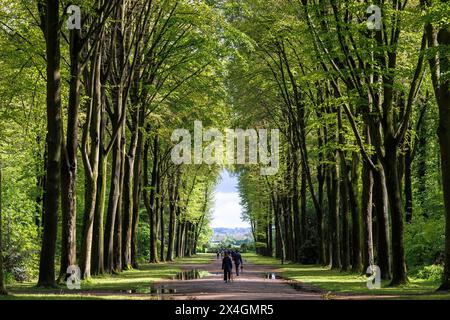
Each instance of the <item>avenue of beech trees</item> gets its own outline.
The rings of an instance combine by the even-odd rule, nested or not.
[[[237,177],[243,219],[250,223],[256,254],[277,258],[284,263],[327,266],[331,269],[364,275],[369,266],[377,265],[391,288],[408,284],[410,278],[432,269],[439,281],[435,289],[450,291],[450,0],[115,0],[0,0],[0,294],[7,294],[8,284],[22,279],[40,287],[56,288],[65,283],[69,266],[79,266],[82,280],[140,269],[144,265],[162,264],[205,252],[210,241],[214,192],[223,169]],[[180,128],[193,133],[195,121],[202,121],[204,129],[279,129],[279,167],[275,175],[261,175],[261,164],[175,164],[172,151],[177,142],[171,133]],[[381,11],[379,27],[369,26],[374,14],[371,5]]]

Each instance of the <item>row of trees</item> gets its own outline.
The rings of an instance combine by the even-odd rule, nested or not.
[[[81,29],[66,30],[66,20],[78,18],[67,14],[67,4],[57,0],[44,0],[33,4],[26,1],[4,2],[5,10],[2,14],[2,39],[7,45],[2,51],[6,68],[14,79],[23,72],[23,82],[2,84],[2,95],[11,97],[9,104],[14,108],[22,103],[36,118],[30,120],[37,128],[22,134],[33,141],[25,152],[32,155],[34,168],[36,217],[34,226],[42,239],[39,263],[39,286],[54,286],[65,279],[68,266],[79,265],[84,279],[92,275],[115,272],[138,267],[139,257],[146,257],[151,263],[194,254],[199,241],[204,241],[209,229],[211,197],[218,175],[217,168],[201,165],[196,167],[175,165],[171,160],[171,131],[179,127],[192,127],[196,118],[213,125],[224,118],[223,112],[213,112],[223,106],[222,78],[224,49],[220,44],[223,30],[221,17],[207,4],[201,1],[118,0],[74,1],[81,10]],[[3,156],[11,167],[28,166],[5,152]],[[139,239],[146,227],[149,231],[146,248],[139,247]],[[2,152],[12,147],[11,142],[19,143],[22,135],[4,143]],[[20,110],[10,116],[20,122]],[[59,277],[54,276],[57,271],[55,259],[59,258]],[[14,126],[5,122],[5,127],[20,130],[20,126]],[[25,91],[34,81],[34,90]],[[45,112],[39,105],[45,99]],[[23,65],[18,72],[17,64]]]
[[[390,279],[393,286],[408,282],[404,239],[405,227],[435,215],[425,201],[419,202],[428,193],[441,194],[443,185],[444,198],[440,197],[437,215],[446,215],[445,250],[439,260],[445,263],[444,279],[441,289],[449,289],[450,242],[448,193],[449,185],[448,161],[449,81],[448,77],[449,3],[445,1],[424,2],[392,1],[374,2],[382,9],[382,29],[369,31],[367,24],[366,3],[355,1],[260,1],[230,1],[227,7],[228,17],[236,27],[248,36],[248,42],[240,44],[241,56],[236,56],[229,89],[241,106],[240,119],[254,126],[271,126],[279,128],[283,135],[281,172],[275,177],[261,177],[253,169],[241,168],[240,190],[247,216],[257,236],[261,253],[279,257],[284,260],[312,263],[317,262],[342,270],[365,271],[368,265],[378,264],[384,279]],[[426,155],[437,141],[428,135],[434,125],[438,131],[441,155],[439,168],[432,168],[428,162],[438,154]],[[431,183],[425,177],[427,171],[442,172],[440,180]],[[255,106],[251,114],[241,107]],[[437,126],[432,117],[440,118]],[[443,228],[434,231],[441,234]]]

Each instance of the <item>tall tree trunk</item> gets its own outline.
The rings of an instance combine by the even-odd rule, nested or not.
[[[352,235],[352,271],[357,273],[363,271],[362,252],[363,252],[362,243],[362,229],[361,218],[362,218],[359,204],[357,198],[358,188],[358,184],[359,178],[358,169],[360,161],[359,158],[358,153],[354,152],[352,162],[352,178],[348,181],[349,201],[351,215],[352,225],[351,233]]]
[[[283,199],[282,203],[284,218],[283,216],[284,224],[284,232],[286,239],[286,259],[290,261],[294,261],[293,252],[294,240],[293,236],[292,221],[291,201],[288,200],[291,198],[286,195],[283,195]]]
[[[180,253],[181,235],[182,222],[181,219],[181,210],[179,206],[177,208],[176,220],[177,222],[176,227],[175,246],[175,257],[178,258],[180,257]]]
[[[275,256],[280,259],[282,258],[282,247],[281,234],[280,230],[281,230],[280,226],[279,217],[279,213],[278,206],[276,205],[274,199],[273,201],[274,196],[272,196],[271,203],[272,201],[272,206],[274,211],[274,215],[275,233]]]
[[[301,185],[300,186],[300,228],[301,226],[300,233],[300,237],[302,245],[303,245],[308,238],[307,229],[307,184],[306,169],[304,168],[304,164],[302,164],[301,180],[300,181]]]
[[[186,256],[190,257],[191,255],[192,257],[192,234],[193,224],[190,222],[189,221],[187,225],[186,240]]]
[[[125,127],[123,127],[121,143],[120,148],[121,165],[120,169],[119,182],[119,188],[120,192],[118,200],[116,218],[114,228],[113,258],[113,271],[117,273],[122,271],[122,244],[123,222],[123,194],[124,178],[125,156],[126,150],[125,131]]]
[[[67,124],[67,138],[66,143],[63,147],[61,169],[61,198],[62,220],[61,247],[61,259],[60,274],[57,282],[65,281],[68,267],[76,264],[76,189],[77,163],[78,133],[78,117],[80,102],[80,78],[81,74],[80,59],[81,45],[80,30],[70,30],[70,83]]]
[[[104,216],[106,195],[107,173],[108,160],[104,150],[100,150],[99,168],[99,172],[97,180],[97,190],[95,207],[94,218],[93,240],[92,255],[92,268],[91,273],[95,275],[100,275],[105,272],[104,253]],[[101,136],[104,136],[104,129],[102,129]],[[104,127],[104,118],[102,121],[102,127]]]
[[[96,185],[96,179],[92,177],[87,176],[85,183],[85,209],[83,223],[83,232],[81,249],[80,258],[82,279],[89,279],[91,276],[91,259],[92,249],[93,227],[94,213],[95,209]]]
[[[106,18],[105,13],[110,11],[105,9],[100,15],[101,19],[96,27],[100,27],[100,36],[92,43],[99,46],[98,51],[95,53],[99,55],[99,63],[97,73],[96,87],[98,99],[100,105],[99,116],[99,131],[98,135],[99,139],[98,164],[97,169],[98,173],[96,182],[97,186],[97,190],[95,198],[94,219],[93,226],[93,238],[91,260],[92,260],[91,273],[99,276],[105,272],[105,266],[106,262],[105,255],[105,206],[107,188],[108,164],[108,159],[114,143],[118,137],[117,133],[121,130],[120,121],[120,112],[116,114],[118,123],[112,121],[112,135],[108,144],[106,140],[107,116],[107,105],[109,101],[106,94],[106,83],[110,74],[110,64],[102,58],[104,46],[103,44],[105,40],[103,31],[102,20]],[[114,104],[115,108],[121,104]],[[106,71],[103,67],[107,66]],[[111,271],[110,267],[107,271]],[[112,35],[113,39],[116,36]],[[112,4],[114,7],[116,4]]]
[[[324,187],[324,183],[325,179],[319,173],[318,177],[319,178],[317,197],[318,195],[318,200],[319,206],[318,204],[319,211],[316,207],[317,224],[318,244],[319,253],[318,258],[318,262],[321,266],[327,264],[327,258],[326,249],[325,225],[323,205],[324,191],[323,192]]]
[[[417,136],[415,146],[415,154],[414,158],[416,165],[416,170],[415,174],[417,183],[417,195],[415,201],[416,207],[419,207],[422,214],[427,218],[427,213],[425,208],[426,202],[426,195],[427,191],[426,180],[427,171],[428,143],[428,121],[426,118],[426,113],[424,113],[422,123],[419,127],[417,131]]]
[[[122,162],[121,150],[123,129],[122,128],[123,124],[121,121],[122,113],[124,112],[122,103],[123,101],[122,90],[116,87],[113,91],[114,114],[111,121],[117,128],[117,135],[112,147],[112,162],[108,204],[105,228],[104,257],[106,271],[111,272],[114,270],[114,233],[117,217],[117,213],[119,209],[119,200],[121,192],[121,186],[120,181]]]
[[[389,205],[391,213],[392,233],[392,280],[390,285],[395,286],[407,283],[406,266],[404,246],[404,218],[403,205],[401,197],[400,182],[398,172],[398,168],[397,145],[392,142],[393,136],[389,140],[389,135],[385,143],[386,153],[385,165],[386,175],[386,182],[389,198]]]
[[[102,113],[101,67],[101,52],[99,46],[92,62],[92,78],[91,89],[92,95],[86,123],[85,131],[83,135],[83,142],[82,146],[83,160],[85,172],[85,203],[83,223],[83,234],[81,246],[80,259],[82,277],[85,279],[90,278],[91,274],[92,241],[93,237],[93,226],[96,203],[97,187],[97,183],[99,168],[100,144],[100,136]],[[89,133],[89,141],[90,151],[88,155],[88,131]]]
[[[59,12],[60,4],[59,0],[46,0],[45,17],[43,20],[45,28],[46,48],[47,76],[47,109],[48,157],[46,165],[46,186],[44,202],[44,213],[42,245],[40,257],[39,276],[38,285],[43,286],[56,287],[55,276],[55,250],[57,234],[57,226],[61,176],[61,157],[62,135],[63,128],[62,121],[61,98],[60,52],[60,25]]]
[[[156,197],[156,191],[158,180],[159,141],[158,135],[155,135],[153,142],[153,158],[151,182],[149,186],[148,181],[149,183],[148,174],[148,154],[150,150],[150,140],[146,144],[144,154],[144,179],[146,187],[151,187],[150,194],[148,194],[147,188],[144,189],[144,201],[146,206],[147,212],[149,218],[150,230],[150,263],[157,263],[157,238],[156,215],[158,214],[157,210]]]
[[[131,256],[132,268],[138,268],[137,255],[138,254],[137,249],[138,244],[137,241],[137,237],[139,222],[140,203],[141,197],[141,186],[142,178],[141,180],[142,170],[142,160],[144,145],[144,135],[141,129],[139,132],[134,169],[133,180],[133,216],[132,220],[133,224],[132,229]],[[141,124],[141,128],[143,124],[143,113],[140,117]]]
[[[122,250],[122,266],[125,271],[132,267],[131,250],[133,219],[133,191],[134,181],[133,177],[134,171],[135,159],[138,141],[140,119],[139,121],[140,110],[138,109],[133,111],[134,114],[132,120],[131,131],[131,138],[128,152],[124,157],[125,161],[124,165],[124,176],[123,199],[123,217]]]
[[[164,211],[164,198],[165,196],[163,192],[162,193],[160,203],[160,261],[164,262],[165,260],[165,254],[164,256],[165,250],[165,230]],[[161,186],[162,190],[163,186]]]
[[[99,163],[99,169],[97,181],[97,190],[94,215],[93,237],[92,258],[92,263],[91,274],[100,275],[105,272],[105,254],[104,256],[105,238],[104,218],[106,195],[107,181],[108,156],[111,149],[107,150],[105,146],[106,122],[106,98],[104,86],[102,84],[101,92],[102,98],[102,102],[100,126],[100,140]]]
[[[342,148],[345,144],[344,130],[342,122],[342,113],[341,108],[337,108],[337,113],[338,127],[339,131],[338,138],[340,146],[338,152],[340,162],[341,174],[340,189],[339,187],[341,204],[342,213],[341,211],[342,231],[342,271],[348,271],[350,267],[350,249],[349,228],[348,207],[349,189],[350,185],[349,172],[345,152]]]
[[[1,160],[0,162],[0,295],[7,295],[7,292],[4,285],[3,264],[3,256],[2,237],[2,187],[2,169],[3,171]]]
[[[348,271],[350,268],[350,232],[349,228],[348,205],[348,189],[346,183],[343,181],[341,181],[339,191],[340,189],[340,199],[341,205],[340,207],[342,211],[340,216],[342,223],[342,246],[341,250],[342,254],[342,259],[341,257],[342,264],[341,271]]]
[[[410,145],[406,147],[404,158],[405,162],[404,175],[404,183],[405,205],[405,216],[406,222],[411,222],[413,214],[413,201],[412,178],[412,153]]]
[[[308,185],[316,213],[317,223],[317,244],[319,252],[318,257],[318,262],[320,265],[324,265],[328,264],[327,257],[325,227],[324,211],[323,207],[325,175],[324,172],[324,155],[323,151],[324,139],[323,134],[324,130],[319,128],[317,131],[319,154],[318,156],[319,160],[319,165],[317,165],[317,197],[314,191],[314,186],[312,180],[312,178],[307,159],[307,151],[305,142],[302,142],[301,148],[303,149],[302,154],[302,170],[306,175]]]
[[[193,255],[197,254],[197,248],[199,236],[203,229],[208,208],[209,200],[210,188],[208,184],[205,186],[204,195],[204,200],[203,205],[201,211],[201,216],[199,220],[195,225],[194,227],[193,240]]]
[[[362,181],[362,202],[361,209],[362,207],[363,224],[364,228],[363,229],[363,272],[365,272],[370,265],[374,265],[373,235],[372,225],[373,191],[373,176],[368,164],[364,160],[363,164]]]
[[[42,139],[39,133],[36,138],[36,143],[38,147],[35,153],[36,161],[35,160],[36,166],[36,189],[38,190],[35,201],[36,201],[35,223],[38,228],[39,237],[41,237],[41,233],[43,209],[43,205],[44,197],[43,197],[45,190],[45,182],[46,178],[45,171],[42,170],[43,165],[45,166],[47,159],[47,136],[45,139],[43,154],[42,155],[40,149],[41,143],[41,139]]]
[[[342,265],[341,256],[341,243],[339,219],[339,203],[338,201],[339,187],[336,164],[331,164],[329,169],[327,183],[328,208],[329,216],[329,226],[331,253],[331,269],[341,269]]]
[[[178,168],[175,174],[174,173],[175,180],[169,178],[169,217],[168,236],[167,261],[173,261],[174,255],[173,253],[175,244],[176,220],[176,214],[177,202],[179,197],[178,192],[179,194],[180,171]]]
[[[298,178],[299,164],[294,150],[292,153],[292,205],[293,222],[294,226],[293,230],[294,232],[294,255],[293,257],[294,261],[300,262],[301,260],[300,254],[300,250],[303,240],[301,235],[302,231],[301,222],[301,216],[299,204],[300,198],[299,200],[298,183]]]
[[[380,167],[379,171],[372,172],[374,180],[374,199],[377,222],[377,264],[380,268],[381,272],[381,277],[384,279],[391,279],[390,247],[389,224],[387,191],[386,186],[386,181],[384,176],[384,172]]]
[[[280,200],[280,195],[276,194],[274,199],[274,203],[276,203],[276,210],[278,218],[277,220],[278,222],[278,226],[277,233],[279,234],[280,246],[280,250],[281,256],[280,256],[282,263],[283,264],[286,260],[286,240],[285,235],[283,231],[283,227],[284,223],[283,218],[283,208],[282,204]]]
[[[272,231],[273,225],[273,214],[274,216],[273,209],[273,205],[271,200],[270,202],[268,216],[267,226],[268,232],[268,250],[267,255],[271,257],[273,256],[273,229]]]
[[[368,267],[375,264],[374,260],[373,233],[373,193],[374,181],[372,172],[370,166],[366,160],[363,160],[362,165],[362,196],[361,200],[362,222],[363,227],[362,232],[363,243],[362,248],[362,272],[365,273]],[[371,142],[370,131],[367,125],[364,125],[364,131],[365,143],[370,144]]]
[[[189,221],[185,220],[185,221],[183,224],[181,242],[182,240],[181,249],[182,247],[181,253],[181,257],[185,257],[187,254],[187,245],[188,241]],[[186,215],[186,210],[185,208],[184,214]]]
[[[180,249],[179,256],[181,258],[185,256],[186,242],[187,225],[187,221],[185,219],[181,225],[180,236],[180,240],[179,251]]]
[[[155,208],[153,213],[155,218],[155,225],[156,231],[155,235],[156,243],[156,249],[155,254],[157,261],[159,257],[158,242],[157,240],[160,239],[160,211],[161,197],[160,199],[161,193],[161,187],[162,189],[161,182],[162,180],[161,175],[162,170],[161,167],[161,159],[158,159],[157,178],[156,183],[155,204],[154,208]]]

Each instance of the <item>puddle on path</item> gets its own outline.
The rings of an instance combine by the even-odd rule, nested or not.
[[[291,287],[297,291],[307,292],[316,293],[323,293],[323,291],[318,288],[311,287],[301,283],[293,281],[289,281],[288,283]]]
[[[283,278],[279,275],[275,273],[267,273],[265,278],[268,280],[276,280],[281,279]]]
[[[195,269],[191,269],[193,270],[189,270],[180,272],[173,277],[172,280],[180,280],[184,281],[191,280],[200,279],[204,277],[209,275],[210,274],[206,271]]]
[[[135,289],[132,289],[128,290],[121,290],[120,292],[122,293],[133,294],[137,293],[137,290]]]
[[[157,286],[155,287],[152,286],[148,287],[140,287],[135,289],[123,290],[121,292],[129,294],[153,294],[157,295],[164,294],[173,294],[177,293],[176,289],[169,288],[165,286]]]
[[[158,296],[168,294],[176,294],[177,290],[164,285],[157,285],[155,286],[147,286],[149,287],[144,286],[132,289],[122,290],[121,289],[121,293],[132,294],[148,294]],[[180,272],[173,277],[172,276],[172,280],[179,280],[184,281],[189,280],[200,279],[206,276],[211,275],[207,271],[195,269],[191,270],[187,270]]]
[[[289,282],[289,285],[293,288],[298,291],[303,291],[303,287],[299,284],[295,282]]]
[[[137,289],[138,293],[149,294],[158,294],[156,295],[163,294],[173,294],[177,293],[176,289],[165,287],[167,286],[160,286],[156,287],[145,287]]]

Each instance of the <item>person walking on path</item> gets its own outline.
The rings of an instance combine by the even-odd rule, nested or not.
[[[231,281],[231,274],[233,266],[232,265],[232,261],[227,252],[225,255],[222,261],[222,269],[224,272],[224,282],[226,283],[230,281]]]
[[[243,262],[241,254],[240,255],[239,251],[236,251],[233,257],[236,269],[236,276],[239,276],[240,266],[243,265]]]

